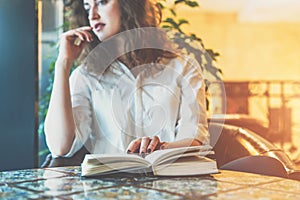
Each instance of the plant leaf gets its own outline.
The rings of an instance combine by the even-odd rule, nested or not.
[[[177,15],[174,9],[171,8],[170,11],[172,15],[176,17]]]
[[[194,1],[190,1],[188,0],[184,2],[186,3],[185,4],[191,7],[198,7],[199,6],[198,2]]]
[[[179,3],[185,2],[187,0],[176,0],[175,3],[175,5]]]
[[[183,24],[189,24],[189,22],[188,21],[184,19],[180,19],[178,22],[178,26],[179,26]]]

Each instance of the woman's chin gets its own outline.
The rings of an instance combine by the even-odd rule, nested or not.
[[[109,39],[110,38],[111,38],[117,34],[119,33],[105,33],[102,31],[100,32],[94,32],[100,41],[102,42]]]
[[[103,41],[103,39],[104,39],[102,35],[96,33],[97,38],[101,41]]]

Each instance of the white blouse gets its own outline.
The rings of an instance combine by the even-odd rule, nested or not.
[[[123,64],[118,61],[113,62],[110,66],[103,70],[98,70],[82,65],[75,69],[70,78],[70,84],[71,98],[76,129],[75,138],[72,146],[66,157],[70,157],[84,145],[92,153],[117,153],[124,152],[131,141],[137,137],[157,135],[161,141],[169,142],[189,138],[195,138],[205,144],[209,141],[208,135],[205,100],[205,87],[200,66],[193,58],[176,58],[169,60],[165,59],[158,64],[149,64],[137,67],[130,70]]]

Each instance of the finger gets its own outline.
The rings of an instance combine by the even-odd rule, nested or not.
[[[75,35],[75,39],[76,37],[81,38],[79,39],[83,42],[88,41],[88,37],[87,39],[86,36],[83,32],[76,30],[74,32],[73,38]]]
[[[73,44],[74,42],[77,47],[78,45],[79,47],[80,43],[87,41],[87,42],[91,42],[93,40],[93,36],[92,35],[89,31],[91,30],[91,27],[82,27],[80,28],[71,30],[64,33],[63,36],[66,39],[72,42]],[[76,44],[75,42],[76,40]],[[77,39],[78,38],[80,39]]]
[[[82,46],[82,44],[86,44],[86,43],[91,41],[91,39],[88,39],[88,40],[84,38],[82,37],[84,36],[77,35],[79,36],[75,37],[76,38],[71,40],[74,40],[73,43],[75,46]]]
[[[92,29],[92,27],[87,26],[83,26],[85,27],[82,27],[75,29],[70,30],[64,33],[65,34],[70,36],[74,36],[75,34],[75,32],[86,31],[86,32],[90,32]]]
[[[88,31],[94,29],[90,26],[84,26],[77,28],[80,30],[87,30]]]
[[[141,142],[142,139],[140,138],[137,139],[132,141],[128,146],[126,152],[129,153],[133,153],[137,151],[139,149]]]
[[[86,41],[91,42],[92,40],[92,35],[89,31],[85,30],[79,30],[81,29],[77,30],[76,31],[77,35],[79,33]]]
[[[160,142],[160,139],[156,136],[155,135],[149,144],[147,149],[147,153],[152,153],[156,148]]]
[[[142,137],[140,148],[139,154],[143,157],[145,157],[148,146],[150,142],[150,138],[148,137]]]
[[[161,144],[160,142],[159,149],[161,150],[170,148],[172,147],[170,147],[168,142],[162,142]]]

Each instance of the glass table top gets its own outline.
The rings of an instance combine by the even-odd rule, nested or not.
[[[184,177],[110,177],[84,178],[80,176],[80,167],[65,167],[38,169],[31,169],[12,171],[0,172],[0,199],[126,199],[130,200],[143,199],[228,199],[232,200],[239,199],[300,199],[300,181],[286,179],[275,177],[239,172],[220,170],[221,173],[202,176]]]

